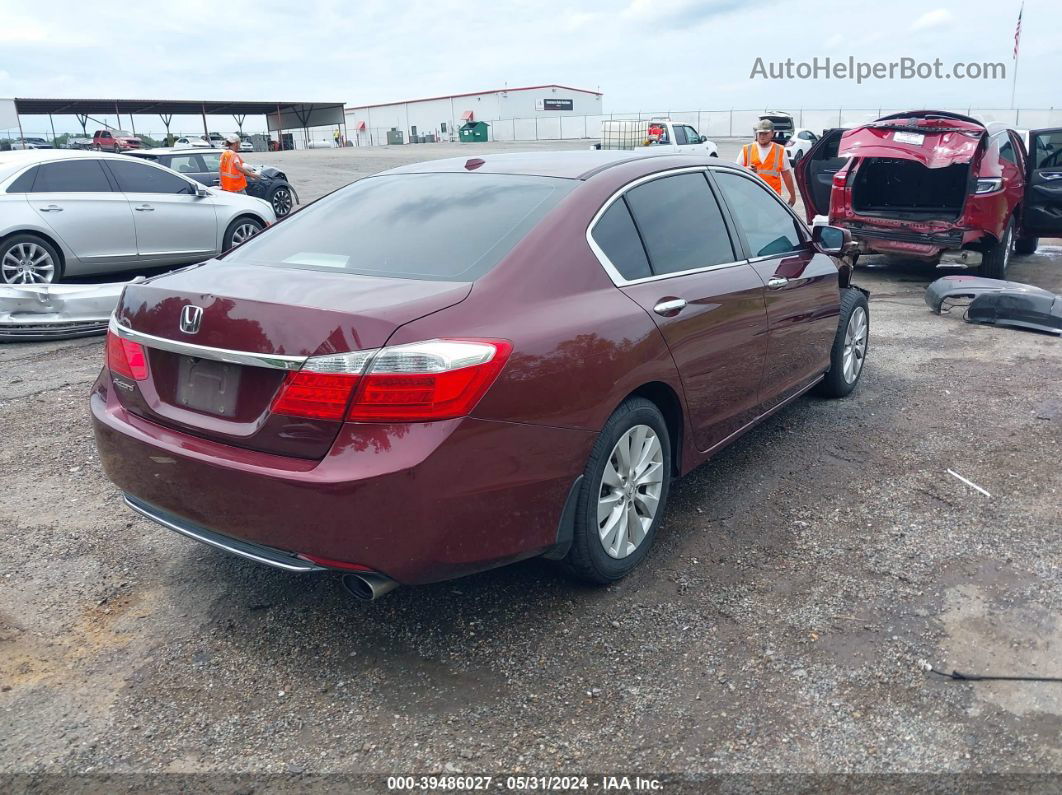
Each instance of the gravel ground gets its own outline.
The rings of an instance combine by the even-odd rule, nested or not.
[[[1062,348],[1055,337],[964,324],[960,316],[933,316],[921,299],[932,274],[914,265],[868,263],[856,280],[872,292],[872,333],[867,369],[857,393],[843,401],[800,399],[675,485],[668,513],[647,563],[624,581],[602,590],[575,584],[549,563],[534,561],[448,583],[397,590],[373,605],[352,601],[330,577],[289,576],[196,545],[129,513],[99,469],[87,415],[87,391],[103,359],[100,339],[0,346],[0,472],[0,771],[32,773],[222,772],[237,773],[585,772],[706,773],[1062,772],[1062,685],[1036,682],[956,683],[924,672],[921,663],[973,673],[1062,676],[1062,547],[1059,543],[1062,433]],[[307,200],[351,179],[410,159],[473,152],[458,145],[255,155],[256,161],[282,164]],[[1062,292],[1062,246],[1050,241],[1037,255],[1014,260],[1011,277]],[[987,498],[946,473],[949,467],[992,493]]]

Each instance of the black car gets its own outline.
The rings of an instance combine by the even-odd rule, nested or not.
[[[151,160],[189,177],[207,186],[214,187],[219,186],[219,174],[222,149],[157,148],[125,152],[131,156]],[[256,167],[263,179],[255,181],[248,180],[247,194],[265,200],[272,205],[278,219],[290,213],[299,200],[296,191],[287,180],[286,174],[273,167]]]

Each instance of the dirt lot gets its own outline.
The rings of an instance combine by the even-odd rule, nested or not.
[[[0,346],[0,472],[0,770],[8,772],[642,772],[1062,772],[1062,684],[1027,682],[959,683],[926,674],[919,663],[974,673],[1062,676],[1062,473],[1062,349],[1057,338],[965,324],[959,316],[932,316],[921,298],[931,275],[916,265],[860,269],[857,281],[872,291],[871,347],[863,382],[848,400],[801,399],[680,482],[648,563],[619,585],[599,590],[575,584],[550,564],[535,561],[441,585],[397,590],[373,605],[354,602],[329,577],[291,576],[231,558],[177,536],[129,513],[98,467],[87,414],[87,391],[103,360],[101,340]],[[441,145],[373,151],[320,151],[254,157],[283,165],[306,199],[394,163],[470,150]],[[1014,260],[1011,277],[1062,292],[1062,246],[1052,241],[1035,256]],[[947,473],[949,467],[992,493],[986,498]]]

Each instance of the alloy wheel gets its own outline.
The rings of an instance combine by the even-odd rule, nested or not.
[[[867,344],[867,330],[868,326],[866,312],[862,306],[856,306],[851,315],[846,329],[842,365],[842,370],[845,381],[850,384],[854,383],[858,378],[864,362]]]
[[[649,425],[636,425],[625,432],[615,445],[606,464],[598,491],[598,534],[603,548],[610,557],[619,559],[626,558],[637,550],[651,528],[659,507],[664,467],[662,446],[656,432]]]
[[[4,254],[0,264],[0,275],[6,284],[36,284],[51,283],[55,276],[55,264],[51,254],[41,245],[29,241],[12,245]]]
[[[288,215],[292,208],[292,196],[290,192],[287,188],[279,188],[273,193],[271,201],[275,213],[278,218]]]
[[[238,225],[235,229],[232,236],[232,245],[235,246],[241,244],[255,235],[259,230],[258,226],[249,222],[245,222]]]

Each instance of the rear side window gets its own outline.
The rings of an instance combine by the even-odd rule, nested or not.
[[[735,220],[743,230],[753,258],[780,254],[804,248],[804,240],[798,231],[796,219],[776,200],[769,186],[740,175],[716,170],[715,177]]]
[[[201,156],[205,166],[204,171],[220,171],[220,153],[203,153]]]
[[[130,160],[116,160],[108,160],[108,165],[115,177],[120,190],[125,193],[188,194],[196,190],[187,181],[162,169]]]
[[[174,155],[169,158],[169,162],[165,163],[169,168],[180,173],[199,173],[205,170],[202,163],[197,155]]]
[[[647,250],[653,272],[658,275],[686,271],[735,261],[735,256],[721,212],[702,172],[678,175],[657,179],[631,189],[626,195],[630,208]]]
[[[26,193],[31,192],[35,177],[39,168],[40,167],[34,166],[15,179],[9,186],[6,191],[8,193]]]
[[[98,160],[87,159],[45,164],[40,166],[33,188],[33,193],[111,192],[111,186]]]
[[[365,178],[318,201],[231,252],[226,259],[284,267],[397,278],[464,282],[473,281],[489,271],[578,183],[574,180],[524,176],[466,173],[433,173],[429,174],[399,174]]]
[[[620,198],[612,204],[601,217],[593,228],[592,237],[622,277],[628,281],[648,277],[652,275],[645,251],[630,213],[624,199]]]
[[[682,126],[674,126],[675,142],[678,145],[685,145],[691,142],[687,138],[686,128]]]

